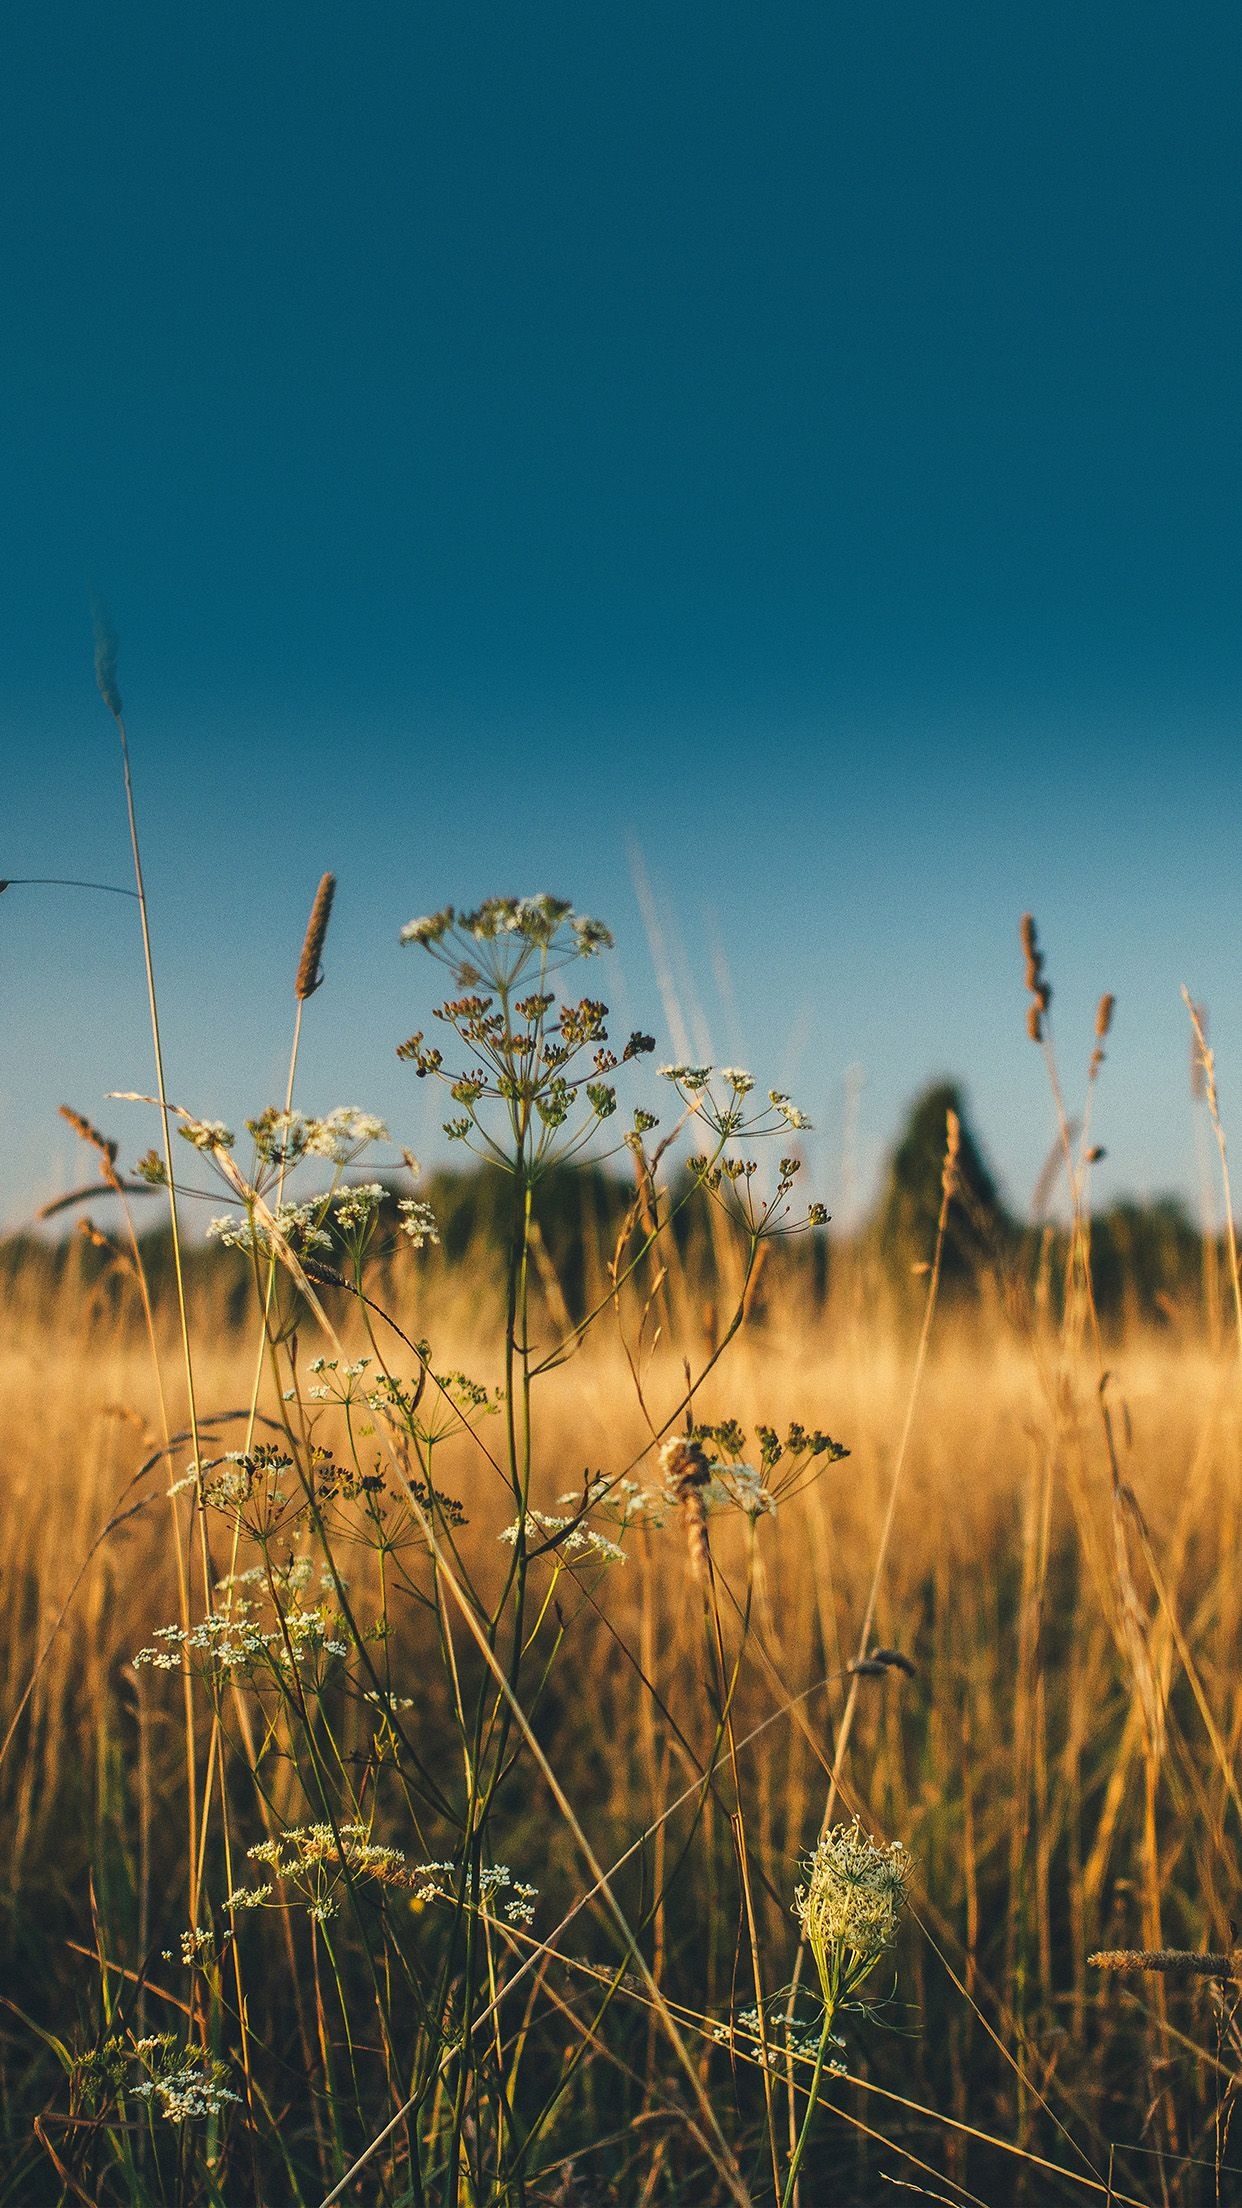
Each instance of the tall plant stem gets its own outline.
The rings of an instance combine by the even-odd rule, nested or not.
[[[806,2110],[793,2149],[790,2166],[781,2200],[781,2208],[788,2208],[797,2198],[798,2177],[817,2106],[825,2061],[832,2034],[833,2010],[826,2006],[814,2071],[809,2087]]]
[[[904,1476],[927,1358],[938,1297],[949,1212],[956,1183],[956,1162],[960,1141],[960,1127],[955,1112],[948,1116],[945,1160],[942,1175],[942,1194],[922,1320],[901,1436],[891,1479],[887,1506],[856,1648],[856,1664],[865,1660]],[[840,1781],[858,1702],[860,1674],[854,1670],[835,1744],[829,1785],[818,1839],[825,1839],[835,1813]],[[796,2121],[793,2062],[791,2051],[794,2010],[805,1962],[806,1944],[804,1935],[799,1941],[785,2018],[789,2135],[792,2148]],[[786,2201],[796,2201],[795,2171],[786,2189]]]
[[[1219,1155],[1225,1210],[1225,1226],[1240,1359],[1242,1357],[1242,1280],[1239,1275],[1239,1259],[1234,1221],[1226,1138],[1219,1111],[1214,1054],[1209,1046],[1200,1011],[1183,984],[1181,993],[1189,1014],[1202,1064],[1207,1105]]]
[[[198,1518],[205,1608],[212,1610],[211,1569],[201,1492],[201,1448],[171,1142],[171,1119],[168,1106],[155,976],[126,726],[112,676],[97,653],[97,670],[101,693],[115,723],[119,737],[129,833],[141,929],[156,1078],[156,1089],[160,1112],[180,1334],[187,1393],[188,1419],[195,1470],[196,1513]],[[194,1717],[192,1683],[187,1665],[183,1670],[186,1734],[189,1839],[190,1923],[195,1922],[196,1890],[195,1868],[199,1852],[197,1824]],[[183,1604],[188,1624],[188,1591],[183,1586]]]

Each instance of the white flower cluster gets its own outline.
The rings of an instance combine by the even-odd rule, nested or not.
[[[272,1228],[250,1217],[217,1216],[209,1221],[207,1232],[226,1246],[249,1252],[256,1248],[266,1251],[282,1243],[304,1252],[332,1248],[331,1236],[323,1229],[321,1222],[323,1206],[319,1200],[301,1203],[283,1203],[275,1209]]]
[[[771,1133],[777,1130],[767,1115],[772,1113],[789,1128],[800,1131],[811,1129],[812,1123],[784,1092],[772,1089],[767,1092],[767,1105],[759,1107],[759,1117],[746,1120],[740,1101],[755,1089],[755,1077],[743,1068],[702,1066],[676,1063],[662,1066],[657,1071],[691,1097],[702,1097],[705,1120],[726,1135],[744,1127],[750,1132]],[[710,1090],[713,1074],[730,1089],[730,1101],[724,1105],[713,1099]]]
[[[334,1204],[334,1214],[337,1225],[344,1230],[354,1230],[371,1224],[387,1193],[380,1182],[353,1185],[338,1194]]]
[[[796,2060],[813,2061],[818,2057],[822,2034],[817,2029],[786,2037],[783,2017],[775,2022],[769,2019],[766,2037],[766,2057],[768,2069],[775,2072],[783,2069],[787,2053]],[[716,2044],[737,2048],[739,2040],[745,2042],[741,2050],[750,2059],[762,2065],[764,2060],[764,2041],[761,2035],[759,2013],[755,2007],[739,2013],[734,2023],[714,2026],[711,2037]],[[846,2075],[844,2066],[839,2060],[831,2059],[824,2065],[830,2075]],[[840,2035],[834,2033],[829,2036],[829,2045],[844,2050],[846,2043]]]
[[[195,1925],[180,1933],[180,1952],[183,1965],[189,1968],[201,1963],[211,1954],[213,1947],[213,1936],[207,1928]],[[166,1950],[166,1959],[170,1959]]]
[[[662,1489],[643,1486],[629,1475],[610,1479],[601,1474],[591,1481],[584,1491],[570,1490],[558,1495],[558,1502],[602,1511],[623,1531],[631,1525],[644,1520],[658,1526],[664,1525],[670,1499]]]
[[[538,1888],[523,1881],[515,1881],[507,1864],[495,1864],[481,1868],[479,1884],[479,1906],[482,1911],[494,1914],[497,1898],[507,1893],[510,1897],[502,1903],[504,1917],[514,1925],[526,1925],[533,1921],[535,1900],[538,1896]],[[415,1882],[414,1901],[425,1904],[435,1899],[452,1898],[452,1883],[455,1867],[451,1862],[430,1862],[416,1867],[410,1875]]]
[[[223,2065],[198,2055],[183,2065],[139,2084],[133,2090],[136,2097],[147,2099],[157,2105],[167,2121],[176,2124],[219,2116],[230,2103],[238,2103],[241,2097],[222,2083],[227,2074]],[[145,2052],[156,2043],[139,2041],[137,2052]]]
[[[359,1152],[373,1143],[389,1139],[389,1131],[384,1121],[355,1107],[343,1106],[332,1110],[324,1117],[306,1121],[305,1153],[309,1155],[319,1156],[341,1165],[348,1164]]]
[[[264,1664],[287,1671],[291,1653],[295,1665],[322,1656],[346,1658],[350,1652],[347,1644],[333,1636],[326,1606],[292,1607],[283,1614],[282,1627],[262,1627],[254,1621],[253,1606],[243,1600],[227,1611],[215,1612],[187,1629],[176,1623],[156,1629],[154,1639],[162,1646],[141,1648],[133,1658],[134,1666],[168,1670],[181,1670],[185,1654],[201,1658],[207,1671],[232,1672]]]
[[[574,912],[567,901],[542,893],[521,898],[496,897],[487,899],[475,912],[458,914],[451,905],[434,914],[409,921],[399,932],[399,941],[434,949],[453,929],[481,943],[495,941],[498,937],[517,936],[536,947],[551,948],[562,927],[572,934],[574,951],[585,956],[613,946],[611,933],[601,921]]]
[[[409,1238],[415,1248],[422,1248],[428,1241],[439,1246],[440,1238],[433,1211],[429,1205],[416,1199],[404,1198],[398,1201],[398,1211],[400,1215],[400,1231]]]
[[[810,1130],[812,1124],[802,1111],[792,1103],[788,1096],[772,1089],[769,1093],[769,1102],[792,1130]]]
[[[696,1093],[706,1087],[713,1069],[710,1065],[702,1067],[683,1064],[665,1064],[658,1069],[659,1075],[673,1082],[690,1093]]]
[[[547,1513],[532,1509],[501,1532],[498,1538],[509,1545],[516,1545],[520,1532],[524,1532],[527,1545],[553,1548],[562,1560],[577,1556],[589,1557],[604,1563],[626,1562],[625,1552],[617,1543],[583,1522],[572,1517]]]
[[[808,1884],[797,1889],[794,1906],[820,1971],[821,1982],[826,1982],[834,1953],[849,1959],[854,1964],[871,1962],[892,1944],[908,1890],[910,1858],[900,1843],[878,1843],[865,1833],[856,1818],[851,1826],[834,1826],[819,1842],[807,1865]]]
[[[371,1841],[366,1827],[354,1822],[340,1826],[336,1834],[327,1822],[289,1829],[278,1838],[254,1844],[247,1851],[251,1859],[268,1867],[276,1878],[299,1887],[307,1902],[309,1915],[316,1922],[326,1922],[339,1912],[338,1889],[346,1877],[375,1879],[383,1884],[408,1887],[417,1875],[409,1869],[402,1849]],[[226,1906],[256,1907],[271,1891],[271,1881],[231,1896]]]
[[[309,1362],[307,1372],[315,1377],[315,1383],[304,1390],[309,1401],[335,1401],[347,1406],[355,1400],[354,1382],[363,1378],[373,1359],[366,1357],[342,1364],[340,1360],[319,1356]],[[298,1400],[299,1390],[295,1387],[284,1391],[283,1400],[293,1402]]]
[[[225,1911],[232,1912],[241,1909],[250,1909],[259,1907],[271,1897],[273,1888],[270,1882],[264,1882],[253,1887],[240,1887],[225,1897],[222,1906]]]
[[[382,1120],[353,1106],[341,1106],[322,1116],[311,1116],[298,1111],[271,1107],[247,1123],[259,1162],[266,1167],[289,1168],[308,1155],[325,1159],[337,1166],[348,1166],[371,1144],[388,1138],[388,1128]]]

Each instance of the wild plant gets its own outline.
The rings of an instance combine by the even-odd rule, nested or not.
[[[601,2104],[656,2119],[671,2181],[735,2198],[791,2193],[813,2120],[828,2039],[781,2047],[812,2081],[796,2157],[788,2169],[778,2143],[762,1905],[772,1878],[748,1831],[736,1698],[748,1662],[770,1664],[754,1626],[764,1523],[845,1450],[823,1430],[702,1416],[703,1391],[740,1328],[768,1245],[825,1223],[821,1204],[794,1211],[800,1109],[738,1067],[661,1066],[672,1121],[620,1094],[655,1044],[639,1031],[614,1048],[602,999],[566,990],[564,976],[611,946],[608,930],[556,898],[498,899],[410,923],[402,938],[448,969],[452,992],[397,1055],[448,1092],[447,1138],[495,1166],[506,1192],[503,1323],[494,1370],[459,1371],[374,1287],[389,1280],[394,1237],[416,1268],[439,1234],[427,1201],[395,1190],[388,1128],[354,1106],[314,1115],[294,1105],[297,1033],[318,973],[332,889],[324,877],[298,972],[295,1044],[286,1099],[233,1130],[155,1097],[180,1140],[139,1160],[138,1181],[185,1197],[208,1170],[224,1199],[208,1234],[249,1268],[260,1360],[238,1447],[218,1449],[214,1417],[196,1418],[188,1461],[167,1452],[173,1510],[190,1513],[205,1566],[203,1601],[153,1629],[134,1659],[139,1678],[179,1680],[195,1743],[188,1920],[174,1944],[130,1973],[143,2010],[179,2013],[180,2031],[138,2033],[125,1992],[108,1998],[95,2046],[68,2061],[73,2093],[57,2163],[104,2198],[215,2200],[249,2182],[263,2199],[510,2203],[532,2200],[593,2143]],[[585,1625],[613,1632],[606,1579],[632,1558],[668,1576],[680,1525],[691,1604],[701,1613],[706,1727],[668,1702],[647,1646],[623,1653],[688,1784],[628,1835],[570,1794],[547,1749],[547,1712],[592,1688],[574,1662]],[[755,2040],[666,1991],[662,1938],[684,1865],[702,1849],[737,1892]],[[635,1188],[598,1295],[576,1314],[541,1285],[539,1199],[552,1170],[600,1156],[625,1163]],[[567,1488],[541,1437],[540,1392],[605,1322],[621,1330],[640,1432]],[[713,1205],[735,1249],[732,1308],[696,1362],[653,1353],[666,1267],[682,1218]],[[762,2079],[763,2113],[727,2122],[709,2073],[716,2044]],[[634,2066],[637,2031],[663,2040],[671,2069],[655,2097]],[[825,2000],[825,2025],[863,1976],[858,1950]],[[774,1136],[786,1146],[771,1177],[752,1153]],[[281,2011],[297,2019],[293,2049],[272,2042]],[[417,1163],[396,1151],[406,1188]]]

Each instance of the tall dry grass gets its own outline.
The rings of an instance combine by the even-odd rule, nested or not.
[[[1204,1980],[1103,1979],[1086,1960],[1099,1947],[1231,1948],[1238,1893],[1236,1770],[1242,1722],[1238,1556],[1242,1430],[1233,1364],[1151,1334],[1115,1344],[1109,1386],[1131,1515],[1129,1621],[1118,1601],[1112,1476],[1091,1363],[1066,1371],[1059,1339],[949,1314],[928,1362],[875,1605],[874,1636],[916,1667],[849,1679],[909,1399],[912,1341],[871,1327],[846,1295],[811,1326],[776,1281],[697,1415],[779,1424],[814,1407],[852,1452],[764,1526],[749,1663],[734,1708],[756,1921],[772,1987],[788,1981],[796,1950],[791,1891],[821,1819],[846,1697],[857,1701],[840,1794],[877,1831],[902,1837],[915,1864],[913,1920],[901,1944],[901,2006],[849,2053],[850,2078],[833,2087],[832,2186],[806,2198],[890,2198],[889,2176],[988,2201],[1101,2198],[1198,2203],[1231,2196],[1227,2119],[1239,2067],[1231,1993]],[[98,1972],[118,1995],[148,1954],[175,1949],[183,1924],[176,1709],[130,1661],[178,1602],[164,1516],[165,1465],[134,1478],[158,1447],[159,1413],[134,1301],[93,1318],[70,1281],[59,1309],[27,1313],[0,1347],[5,1579],[0,1705],[5,1727],[43,1652],[3,1784],[8,2018],[2,2041],[13,2199],[67,2198],[57,2062],[33,2028],[87,2044],[100,2027]],[[601,1854],[616,1857],[702,1769],[712,1729],[694,1576],[676,1528],[664,1527],[574,1607],[572,1677],[539,1709],[540,1736]],[[653,1957],[678,2014],[727,2022],[746,1942],[723,1805],[709,1802],[710,1846],[671,1884],[655,1920]],[[649,2120],[625,2141],[575,2148],[576,2194],[561,2169],[530,2198],[712,2197],[711,2171],[653,2105],[665,2056],[635,1993],[629,2100],[599,2075],[600,2119]],[[550,1379],[536,1480],[547,1501],[648,1440],[622,1351],[602,1336]],[[533,1796],[514,1822],[553,1918],[581,1875],[547,1803]],[[239,1331],[198,1358],[202,1415],[247,1410],[253,1353]],[[498,1576],[495,1521],[478,1467],[448,1462],[473,1519],[462,1540],[483,1585]],[[264,1924],[272,1967],[251,2015],[256,2035],[287,2046],[297,2026],[279,1938]],[[715,2056],[714,2084],[733,2139],[761,2129],[752,2076]],[[442,1360],[492,1378],[462,1314],[410,1309],[410,1324],[436,1324]],[[429,1736],[449,1724],[413,1635],[404,1677]],[[683,1835],[676,1818],[646,1850],[643,1878],[666,1874]],[[712,1523],[721,1574],[741,1586],[740,1532]],[[649,1393],[675,1397],[682,1380],[673,1350],[647,1376]],[[581,1986],[565,1971],[566,2036],[585,2030]],[[177,1970],[157,1961],[150,1976],[177,1998]]]

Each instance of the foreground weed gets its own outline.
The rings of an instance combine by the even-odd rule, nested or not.
[[[563,993],[552,979],[611,945],[604,926],[545,895],[412,922],[403,937],[449,969],[453,992],[436,1010],[444,1047],[420,1029],[398,1051],[419,1078],[443,1082],[454,1110],[445,1133],[498,1168],[508,1193],[502,1328],[493,1373],[466,1374],[403,1328],[377,1289],[391,1283],[394,1239],[418,1259],[440,1241],[435,1211],[420,1195],[392,1194],[388,1128],[355,1106],[314,1115],[286,1102],[257,1113],[244,1134],[159,1099],[190,1174],[165,1149],[139,1161],[138,1179],[188,1198],[205,1166],[226,1198],[208,1233],[248,1267],[263,1364],[241,1446],[208,1454],[201,1439],[169,1488],[191,1502],[211,1569],[202,1608],[154,1629],[134,1658],[140,1676],[177,1678],[211,1718],[188,1884],[196,1903],[162,1971],[143,1959],[132,1975],[146,2009],[171,2001],[195,2024],[192,2044],[131,2029],[123,1996],[96,2051],[81,2058],[62,2162],[75,2184],[193,2203],[264,2167],[297,2199],[369,2184],[383,2200],[524,2203],[543,2169],[591,2142],[601,2063],[624,2107],[633,2073],[635,1989],[668,2044],[674,2075],[661,2089],[665,2159],[744,2202],[752,2185],[653,1969],[655,1935],[696,1852],[714,1853],[718,1808],[726,1810],[757,2008],[764,2009],[762,1942],[733,1711],[750,1649],[761,1525],[844,1449],[820,1429],[699,1420],[695,1400],[743,1322],[760,1255],[775,1238],[824,1223],[823,1206],[791,1209],[799,1159],[785,1154],[766,1180],[752,1149],[807,1125],[792,1099],[737,1068],[663,1066],[675,1120],[652,1147],[660,1114],[638,1104],[612,1146],[621,1081],[655,1046],[641,1031],[613,1050],[602,999]],[[575,1690],[573,1651],[582,1624],[606,1607],[605,1576],[680,1522],[708,1639],[708,1732],[673,1718],[638,1655],[638,1676],[697,1774],[672,1852],[640,1843],[645,1882],[623,1899],[537,1737],[542,1711]],[[689,1208],[714,1209],[737,1245],[735,1308],[709,1349],[673,1383],[635,1363],[647,1440],[569,1488],[551,1487],[538,1414],[541,1387],[606,1319],[641,1337],[658,1267]],[[569,1162],[611,1156],[627,1161],[636,1189],[599,1298],[577,1315],[537,1290],[541,1191]],[[575,1922],[574,1884],[585,1868],[597,1994],[558,1990],[558,1935],[538,1931],[545,1887]],[[324,877],[297,977],[298,1014],[315,985],[334,884]],[[299,2017],[300,2087],[277,2060],[270,2031],[286,2001]],[[714,1519],[741,1534],[740,1580],[711,1544]],[[765,2063],[771,2181],[781,2183]],[[292,1980],[282,2003],[270,1974],[281,1951]],[[317,1323],[325,1348],[307,1361],[302,1340]],[[862,1979],[849,1967],[831,2008]]]

